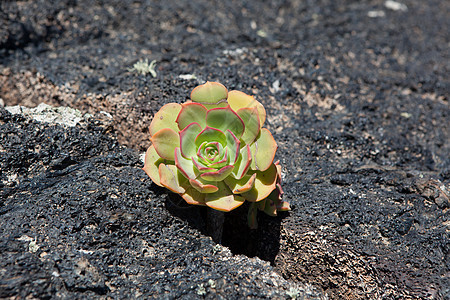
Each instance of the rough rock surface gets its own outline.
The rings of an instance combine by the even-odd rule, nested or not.
[[[291,287],[315,297],[364,299],[385,298],[450,298],[449,230],[450,150],[449,111],[450,75],[450,2],[441,0],[295,1],[101,1],[75,0],[55,1],[0,1],[0,98],[5,106],[22,105],[33,107],[41,103],[72,107],[95,117],[70,129],[40,123],[0,110],[0,232],[0,297],[94,296],[133,297],[138,295],[160,297],[202,297],[202,283],[208,297],[287,298]],[[279,144],[277,156],[283,165],[285,193],[294,210],[278,218],[260,216],[258,231],[247,231],[243,219],[245,207],[227,215],[223,244],[232,251],[218,250],[205,234],[203,208],[184,206],[168,192],[157,187],[143,174],[138,156],[149,145],[148,128],[153,113],[167,102],[183,102],[192,88],[205,80],[216,80],[231,88],[254,94],[265,106],[268,113],[267,125]],[[155,78],[130,71],[134,63],[145,59],[157,61]],[[216,283],[216,290],[207,284],[210,278]]]
[[[154,187],[140,168],[141,163],[136,152],[119,145],[116,140],[106,136],[103,129],[93,119],[82,127],[64,127],[33,121],[0,108],[0,137],[2,141],[0,148],[0,197],[2,201],[0,205],[1,224],[0,229],[0,298],[19,297],[49,298],[54,297],[70,298],[105,296],[121,299],[141,297],[164,298],[219,298],[223,299],[254,298],[285,298],[292,289],[300,295],[325,300],[325,295],[311,286],[289,282],[276,273],[268,262],[240,255],[232,255],[229,249],[213,243],[211,239],[168,211],[167,193]],[[192,220],[200,219],[197,211],[192,210],[190,216]]]

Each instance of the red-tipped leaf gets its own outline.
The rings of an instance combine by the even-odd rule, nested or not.
[[[174,152],[175,148],[180,146],[180,139],[178,133],[172,129],[168,128],[163,128],[157,132],[152,136],[151,141],[156,151],[161,158],[174,161]]]
[[[177,117],[176,122],[180,130],[182,130],[192,123],[198,123],[201,128],[206,128],[206,116],[207,110],[205,106],[199,103],[191,102],[182,104],[182,108]]]
[[[245,128],[245,125],[242,119],[228,106],[224,108],[217,108],[211,109],[207,112],[206,119],[206,125],[210,127],[218,129],[224,132],[227,130],[231,130],[236,137],[241,138]]]
[[[155,115],[149,127],[150,134],[152,137],[155,133],[164,128],[169,128],[177,132],[178,132],[178,125],[175,121],[181,109],[181,105],[177,103],[168,103],[161,108]]]
[[[203,173],[200,175],[201,178],[208,181],[222,181],[227,177],[230,175],[234,168],[234,166],[228,165],[227,165],[218,170],[213,172],[209,172]]]
[[[186,158],[189,158],[196,154],[197,147],[195,144],[195,139],[199,134],[202,130],[201,126],[197,123],[191,123],[179,133],[180,139],[181,154]]]
[[[205,184],[196,179],[189,179],[189,183],[198,191],[201,193],[205,193],[204,194],[217,192],[218,188],[218,187],[212,184]]]

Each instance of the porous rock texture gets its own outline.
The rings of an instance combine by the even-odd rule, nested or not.
[[[119,299],[140,297],[147,298],[234,298],[285,298],[290,290],[295,290],[301,296],[325,300],[325,295],[308,285],[289,282],[276,273],[269,263],[257,258],[249,258],[243,255],[232,255],[229,249],[213,243],[211,239],[181,219],[173,216],[170,212],[179,208],[167,208],[167,192],[154,187],[140,168],[142,164],[136,152],[119,145],[116,140],[105,135],[103,127],[93,120],[77,127],[65,127],[37,122],[19,115],[13,115],[0,107],[0,137],[2,141],[0,159],[2,170],[0,175],[1,223],[0,298],[61,298],[106,296]],[[201,220],[201,216],[192,211],[189,216],[193,220]]]
[[[92,116],[73,127],[40,123],[0,108],[0,297],[45,297],[266,298],[290,299],[292,295],[338,299],[450,299],[449,217],[450,163],[449,95],[450,51],[450,2],[441,0],[363,1],[286,1],[90,1],[86,0],[30,1],[1,1],[0,6],[0,97],[6,106],[19,105],[34,107],[41,103],[74,108]],[[148,126],[154,113],[166,102],[185,102],[192,88],[206,80],[219,81],[228,87],[252,94],[265,105],[268,115],[266,124],[278,143],[277,157],[283,166],[285,196],[294,210],[275,218],[260,215],[258,231],[249,231],[245,226],[245,206],[227,214],[222,246],[216,246],[205,233],[205,208],[183,205],[179,198],[158,187],[142,172],[139,156],[149,145]],[[156,77],[141,75],[131,70],[135,61],[156,60]]]

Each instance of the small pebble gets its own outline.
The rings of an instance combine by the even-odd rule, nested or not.
[[[369,11],[367,14],[368,17],[372,18],[385,17],[385,12],[381,10],[376,10],[372,11]]]
[[[384,4],[386,8],[390,9],[394,11],[407,11],[408,9],[408,7],[404,4],[396,1],[388,0],[384,2]]]

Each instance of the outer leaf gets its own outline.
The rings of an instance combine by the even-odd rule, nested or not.
[[[277,211],[289,211],[291,210],[290,205],[287,201],[281,200],[277,205]]]
[[[256,177],[256,173],[252,175],[246,175],[241,179],[239,180],[235,179],[231,176],[228,177],[224,180],[228,187],[231,189],[234,194],[239,194],[250,191],[254,186],[255,179]]]
[[[191,97],[192,101],[197,102],[203,104],[217,104],[222,100],[227,98],[228,91],[227,91],[226,87],[221,84],[217,82],[209,82],[209,81],[204,84],[196,87],[191,93]]]
[[[252,144],[250,148],[252,153],[253,162],[252,160],[252,168],[261,171],[265,171],[273,162],[277,148],[277,145],[271,133],[265,128],[260,130],[260,134],[253,144]]]
[[[152,180],[156,185],[163,186],[160,182],[159,169],[158,169],[160,164],[165,162],[165,160],[160,157],[157,153],[153,145],[151,145],[146,152],[145,156],[145,160],[143,169],[146,173]]]
[[[174,192],[180,194],[185,192],[185,187],[184,189],[183,185],[186,185],[186,179],[181,175],[179,173],[175,165],[168,165],[160,164],[159,167],[159,173],[161,180],[161,184],[165,187]]]
[[[277,172],[276,168],[273,163],[265,172],[256,171],[256,176],[254,186],[250,191],[240,194],[247,200],[253,202],[262,200],[269,196],[272,191],[276,188],[277,178]]]
[[[228,129],[225,133],[227,140],[227,146],[229,161],[230,164],[234,165],[237,160],[239,156],[240,146],[240,142],[233,133],[229,130]]]
[[[206,194],[209,193],[213,193],[218,191],[218,187],[212,184],[205,184],[200,181],[201,180],[193,179],[189,179],[189,184],[190,182],[191,186],[195,188],[198,192]]]
[[[282,200],[283,190],[282,192],[281,185],[278,183],[277,182],[276,187],[268,197],[269,199],[273,200],[276,204]],[[278,182],[278,178],[277,181]]]
[[[176,166],[183,175],[188,179],[194,179],[197,177],[193,163],[190,159],[187,159],[182,156],[180,148],[179,147],[175,149],[175,164]]]
[[[197,147],[195,144],[195,139],[202,130],[200,125],[199,124],[194,122],[190,124],[179,133],[180,137],[180,141],[181,153],[185,158],[189,158],[195,155],[196,155]]]
[[[222,182],[218,182],[218,191],[210,194],[206,194],[205,199],[205,204],[210,207],[217,210],[227,212],[232,210],[238,207],[244,203],[245,199],[239,196],[233,195],[230,189]]]
[[[198,123],[202,129],[206,127],[206,116],[207,110],[205,106],[199,103],[189,102],[191,103],[186,103],[182,104],[181,110],[177,117],[176,122],[178,124],[178,128],[181,130],[185,129],[189,124],[194,123]]]
[[[245,125],[245,129],[243,134],[241,138],[244,143],[249,145],[255,140],[258,135],[260,131],[260,123],[258,111],[256,107],[252,108],[242,108],[237,111],[237,113],[241,118],[243,121]]]
[[[231,130],[236,137],[241,138],[244,131],[245,127],[243,120],[228,106],[224,108],[218,108],[210,109],[207,113],[206,118],[206,122],[207,126],[218,129],[224,132],[227,130]]]
[[[252,204],[254,203],[258,205],[258,210],[263,211],[264,211],[267,199],[268,198],[264,199],[258,202],[253,202]]]
[[[245,147],[244,147],[240,150],[240,154],[236,162],[235,163],[235,167],[233,171],[232,176],[236,179],[241,179],[248,171],[249,170],[252,159],[250,148],[247,144]]]
[[[201,144],[205,142],[218,142],[223,145],[221,146],[226,146],[226,138],[225,134],[221,131],[217,129],[209,127],[207,127],[196,137],[195,142],[197,149]]]
[[[211,172],[207,172],[200,175],[201,178],[208,181],[222,181],[231,174],[231,173],[234,168],[234,166],[228,165],[223,167],[217,171]]]
[[[191,186],[189,187],[187,187],[185,193],[181,195],[182,197],[188,204],[199,205],[205,206],[205,194],[203,193],[198,192],[196,189]]]
[[[226,103],[226,99],[224,99],[223,102],[219,102],[218,104],[205,104],[205,106],[208,110],[218,108],[224,108],[228,106],[227,101]]]
[[[276,165],[278,177],[278,181],[281,182],[281,178],[282,174],[281,173],[282,169],[280,163],[280,162],[278,159],[274,164]]]
[[[164,128],[168,128],[172,129],[177,132],[179,131],[177,123],[175,121],[181,109],[181,105],[176,103],[170,103],[163,106],[155,115],[150,125],[149,132],[152,137],[155,133]]]
[[[260,122],[260,127],[262,127],[265,121],[266,117],[266,112],[264,106],[259,102],[252,96],[250,96],[240,91],[233,90],[228,93],[227,103],[228,101],[228,103],[234,111],[237,111],[242,108],[247,108],[245,107],[251,108],[256,107],[258,111]]]
[[[281,186],[281,167],[279,163],[279,161],[278,161],[274,163],[276,167],[277,171],[277,182],[276,187],[268,197],[267,199],[271,199],[275,204],[277,209],[277,211],[287,211],[291,210],[290,205],[287,201],[283,201],[282,199],[282,195],[284,194],[283,190]]]
[[[180,146],[180,138],[177,132],[172,129],[168,128],[163,128],[155,133],[152,137],[151,141],[156,151],[160,157],[166,159],[170,160],[174,160],[174,154],[175,148]]]
[[[271,216],[277,216],[277,208],[275,204],[271,199],[267,198],[266,200],[265,198],[265,206],[263,211],[268,215]]]

